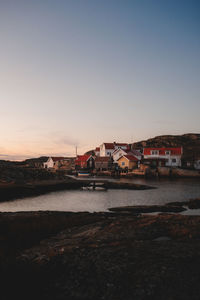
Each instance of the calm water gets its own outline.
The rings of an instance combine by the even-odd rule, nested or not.
[[[120,179],[123,181],[150,185],[158,188],[156,189],[140,191],[134,190],[119,190],[97,191],[65,191],[55,192],[40,196],[21,199],[13,201],[0,203],[0,211],[4,212],[27,211],[49,210],[62,211],[71,211],[75,212],[82,211],[96,212],[103,211],[107,211],[108,208],[113,207],[131,205],[139,205],[162,204],[174,201],[181,201],[188,200],[192,198],[200,197],[200,180],[189,179],[171,180],[161,179],[163,180],[156,179],[152,180],[138,179]]]

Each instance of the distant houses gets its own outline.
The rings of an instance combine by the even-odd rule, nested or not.
[[[92,156],[86,155],[78,156],[75,162],[76,168],[89,168],[89,160],[93,160],[90,163],[90,169],[103,170],[114,169],[130,171],[139,168],[141,164],[143,164],[153,168],[165,166],[170,167],[181,167],[182,147],[171,147],[167,148],[163,147],[159,148],[143,148],[142,152],[137,149],[132,149],[132,145],[127,143],[121,143],[113,142],[111,143],[103,143],[98,147],[94,151],[94,155]]]
[[[56,163],[60,162],[66,158],[62,157],[49,157],[48,159],[44,164],[44,168],[54,168],[56,167]]]
[[[94,172],[102,171],[119,172],[137,172],[147,168],[156,169],[160,167],[179,168],[183,166],[183,168],[191,168],[200,170],[200,156],[196,156],[192,163],[184,158],[182,147],[145,147],[145,145],[136,150],[133,144],[113,142],[108,143],[104,142],[99,146],[83,155],[77,155],[77,157],[50,157],[43,162],[41,161],[35,163],[35,166],[41,167],[41,165],[45,168],[51,170],[60,170],[75,171],[83,169]]]
[[[59,169],[68,170],[74,167],[74,162],[75,158],[71,157],[72,158],[66,157],[49,157],[47,161],[43,163],[43,167],[47,169],[55,169],[55,170]]]

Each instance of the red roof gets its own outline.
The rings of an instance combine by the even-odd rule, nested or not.
[[[101,157],[99,156],[95,158],[95,162],[106,162],[110,161],[110,157],[104,156]]]
[[[90,157],[92,155],[78,155],[75,162],[77,163],[80,162],[87,162],[87,161]]]
[[[138,161],[138,159],[133,155],[124,155],[124,157],[128,159],[130,161]]]
[[[114,149],[114,143],[104,143],[105,147],[105,149]]]
[[[144,148],[143,153],[145,155],[151,155],[151,151],[153,150],[157,150],[159,151],[159,155],[166,155],[165,152],[166,151],[170,151],[171,153],[171,155],[182,155],[182,147],[175,147],[177,148],[170,147],[166,148],[164,147],[160,148],[156,148],[152,147],[153,148]]]
[[[128,148],[128,144],[126,143],[115,143],[116,146],[127,146]]]
[[[126,143],[117,143],[113,142],[115,143],[104,143],[105,147],[105,149],[114,149],[116,145],[117,146],[120,147],[121,146],[122,147],[126,147],[124,146],[128,147],[128,144]]]
[[[168,161],[168,159],[167,158],[159,157],[151,157],[149,158],[145,158],[145,161]]]
[[[132,150],[128,152],[127,151],[127,155],[141,156],[143,155],[138,151],[136,150]]]

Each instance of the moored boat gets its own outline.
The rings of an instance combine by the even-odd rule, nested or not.
[[[90,173],[85,171],[79,171],[78,174],[79,177],[89,177],[90,175]]]

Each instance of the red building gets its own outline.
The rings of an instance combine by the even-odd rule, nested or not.
[[[92,155],[78,155],[75,161],[75,168],[78,169],[93,169],[94,167],[94,159]]]

